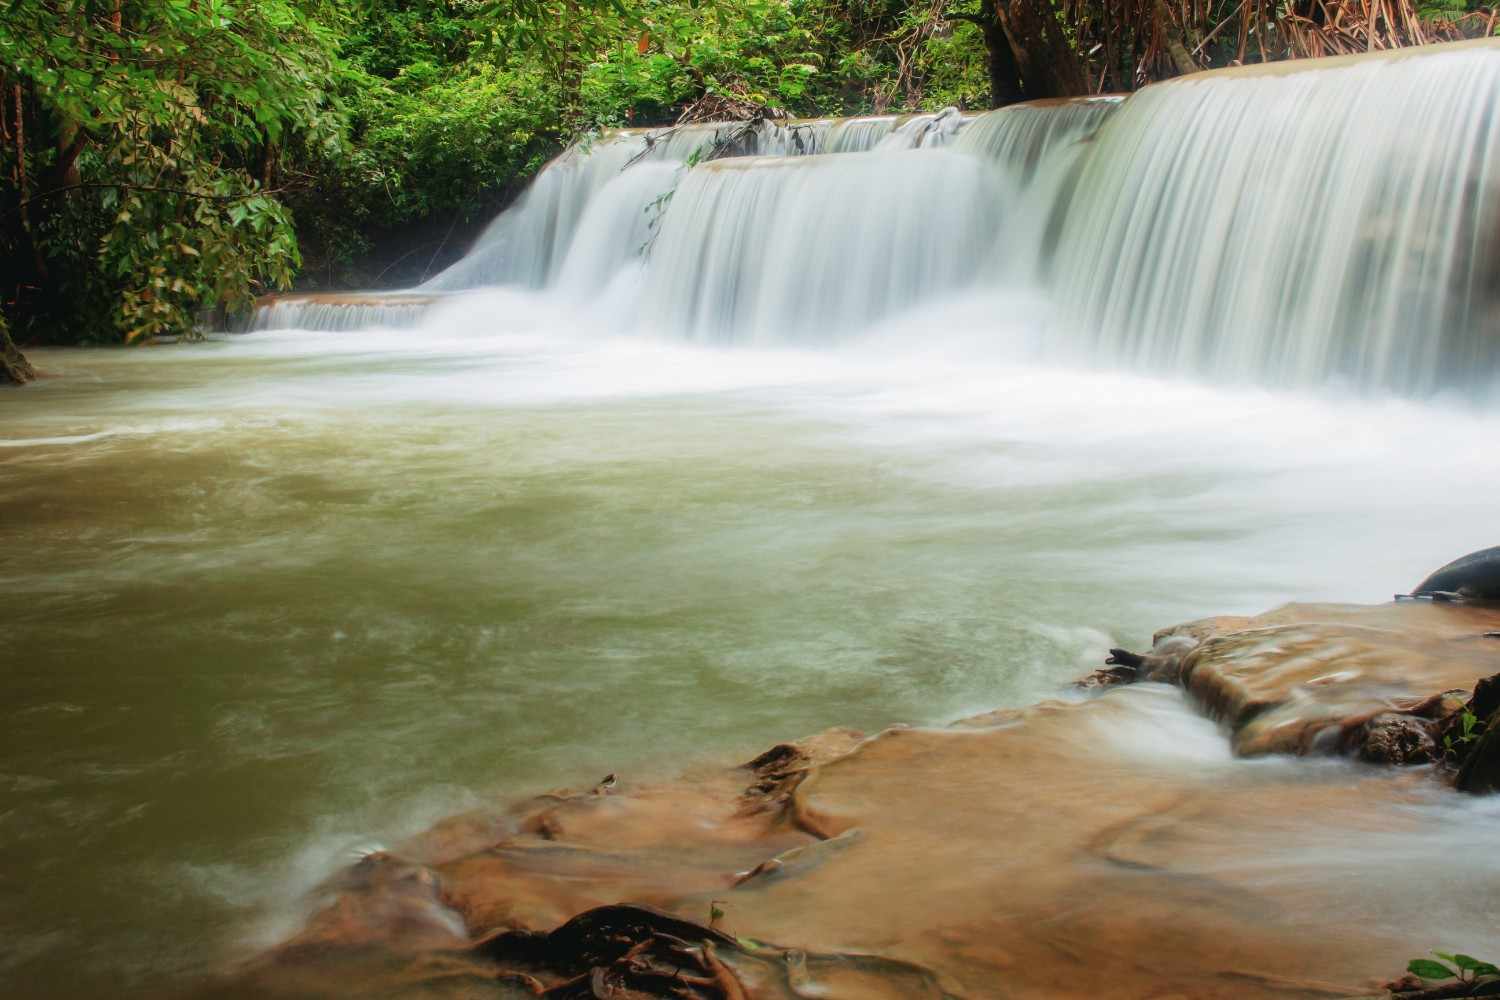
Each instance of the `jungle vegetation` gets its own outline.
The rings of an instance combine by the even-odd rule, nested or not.
[[[618,125],[656,125],[704,115],[824,115],[999,105],[1027,99],[1126,90],[1198,68],[1389,47],[1495,32],[1495,12],[1471,0],[5,0],[0,13],[0,357],[7,357],[6,323],[20,343],[130,342],[189,335],[246,308],[259,293],[288,288],[400,287],[441,266],[566,143],[589,130]]]

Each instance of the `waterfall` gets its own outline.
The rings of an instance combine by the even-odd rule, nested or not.
[[[973,282],[991,261],[1007,207],[1014,198],[1003,172],[982,159],[944,151],[912,150],[790,159],[730,159],[707,164],[690,171],[676,191],[651,257],[642,308],[642,326],[694,338],[728,342],[831,339]]]
[[[920,116],[898,123],[896,119],[817,120],[809,122],[701,123],[661,129],[618,130],[573,146],[547,166],[515,205],[495,219],[466,256],[421,286],[425,291],[449,291],[498,285],[540,288],[551,284],[559,275],[593,199],[624,174],[652,164],[681,164],[703,156],[791,156],[814,152],[861,151],[905,128],[902,142],[913,147],[927,141],[935,145],[958,128],[955,109],[933,115]],[[823,149],[828,133],[838,133],[831,144],[838,149]]]
[[[949,145],[971,120],[951,106],[935,114],[912,116],[898,123],[880,139],[875,148],[884,150],[903,149],[936,149]]]
[[[1147,88],[1124,102],[1090,149],[1068,211],[1054,272],[1068,327],[1094,357],[1138,366],[1287,385],[1317,384],[1335,376],[1361,386],[1424,394],[1453,383],[1493,379],[1500,349],[1500,260],[1496,254],[1500,208],[1497,114],[1500,110],[1500,52],[1487,46],[1450,48],[1402,58],[1364,60],[1301,72],[1203,75]]]
[[[1018,178],[1029,181],[1045,157],[1060,147],[1092,135],[1121,102],[1119,97],[1107,96],[1098,98],[1037,102],[1003,108],[980,115],[957,137],[954,148],[982,155],[1001,162]]]
[[[420,293],[509,284],[585,304],[612,288],[606,320],[618,328],[717,342],[827,342],[955,294],[1019,288],[1054,307],[1032,334],[1042,353],[1061,359],[1286,386],[1328,383],[1417,395],[1492,383],[1500,366],[1500,129],[1500,42],[1489,41],[1197,74],[1119,97],[1036,102],[972,116],[951,109],[919,115],[700,125],[610,133],[570,149],[545,169],[519,202],[499,217],[466,257],[420,289]],[[329,302],[298,314],[297,323],[354,328],[363,320]],[[264,328],[293,318],[273,310],[259,319]]]
[[[561,266],[586,209],[593,197],[624,171],[641,162],[684,162],[701,147],[713,145],[717,137],[715,128],[694,126],[663,131],[623,130],[606,134],[593,141],[575,144],[544,168],[515,204],[501,214],[486,228],[467,255],[422,285],[422,290],[449,291],[497,285],[545,286]]]
[[[680,163],[652,162],[643,163],[621,173],[592,199],[580,222],[572,248],[560,268],[556,283],[559,289],[586,295],[608,284],[613,276],[633,260],[639,259],[653,238],[667,207],[665,200],[675,188],[685,168]]]
[[[404,328],[418,326],[434,296],[397,293],[383,293],[378,295],[303,295],[280,297],[257,307],[252,315],[250,327],[254,330],[295,328],[328,331],[346,331],[373,328]]]
[[[835,120],[822,120],[811,123],[817,130],[819,136],[816,147],[816,153],[842,153],[865,152],[873,148],[900,124],[901,117],[894,115],[846,118]]]

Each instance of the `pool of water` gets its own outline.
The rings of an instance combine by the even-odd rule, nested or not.
[[[975,300],[827,351],[714,350],[636,338],[600,338],[528,301],[494,296],[472,300],[422,330],[323,334],[280,330],[142,350],[37,351],[32,360],[52,378],[0,397],[0,743],[0,978],[28,996],[92,996],[166,990],[295,928],[303,891],[357,851],[419,830],[439,816],[561,783],[588,784],[608,772],[667,773],[691,761],[744,759],[771,743],[837,724],[935,723],[1051,695],[1117,645],[1144,646],[1154,628],[1204,614],[1259,611],[1287,600],[1384,600],[1448,559],[1493,542],[1500,418],[1461,403],[1282,393],[1053,366],[957,334],[972,315],[1020,315],[1024,305]]]

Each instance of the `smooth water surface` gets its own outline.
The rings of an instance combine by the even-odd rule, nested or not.
[[[667,773],[692,761],[745,759],[771,743],[837,724],[933,723],[1047,696],[1097,663],[1110,644],[1145,645],[1153,628],[1206,613],[1255,612],[1289,599],[1383,600],[1449,558],[1492,542],[1499,469],[1488,459],[1500,419],[1466,405],[1282,394],[1051,367],[953,335],[976,317],[1024,317],[1026,302],[988,299],[949,304],[845,347],[818,351],[726,350],[582,333],[589,325],[522,296],[477,297],[419,332],[265,332],[203,344],[124,351],[37,351],[34,361],[55,377],[0,397],[0,584],[4,593],[0,779],[0,979],[14,996],[100,996],[168,988],[295,928],[302,891],[360,850],[418,830],[443,814],[558,784]]]

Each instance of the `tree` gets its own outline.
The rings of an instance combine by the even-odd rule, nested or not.
[[[976,11],[948,11],[943,15],[945,20],[967,22],[975,25],[980,31],[985,46],[991,108],[999,108],[1026,100],[1015,53],[1000,21],[998,11],[986,2]]]
[[[286,144],[338,143],[340,120],[327,98],[338,69],[335,34],[288,0],[11,0],[0,24],[0,88],[7,98],[1,166],[11,181],[0,194],[0,290],[5,308],[33,334],[81,327],[89,340],[193,334],[201,313],[243,307],[259,290],[289,285],[299,261],[291,218],[268,182]]]

